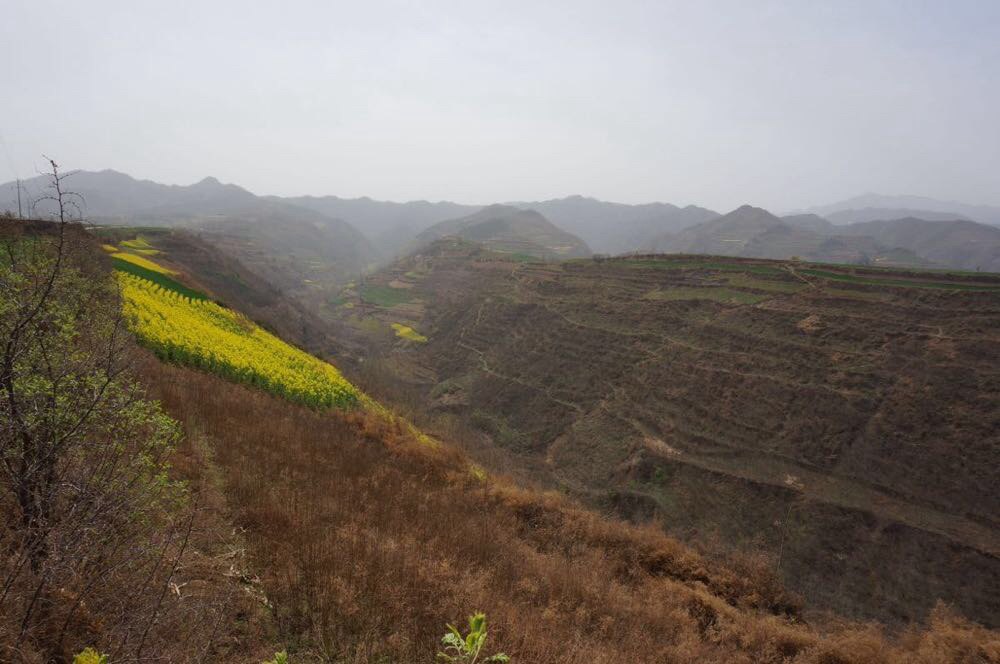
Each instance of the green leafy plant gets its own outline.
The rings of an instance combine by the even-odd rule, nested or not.
[[[73,664],[108,664],[109,660],[108,655],[102,654],[92,648],[88,647],[74,657]]]
[[[469,617],[469,633],[463,637],[460,631],[453,625],[448,625],[449,632],[442,639],[442,643],[445,647],[443,652],[438,652],[437,657],[441,661],[465,664],[475,664],[480,661],[484,663],[498,663],[502,664],[510,661],[510,657],[503,653],[498,653],[479,661],[479,659],[487,637],[487,628],[486,617],[484,613],[477,613]]]
[[[279,652],[276,652],[273,659],[262,663],[263,664],[288,664],[289,661],[287,651],[283,651]]]

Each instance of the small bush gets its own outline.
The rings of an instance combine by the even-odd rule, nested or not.
[[[445,652],[439,652],[436,657],[442,661],[466,664],[475,664],[478,660],[487,637],[486,622],[486,616],[482,613],[477,613],[469,617],[469,632],[464,638],[460,631],[452,625],[448,625],[449,631],[442,639],[442,643],[445,647]],[[510,661],[510,657],[503,653],[497,653],[483,660],[484,663],[505,663]]]
[[[88,647],[74,657],[73,664],[108,664],[109,660],[108,656]]]

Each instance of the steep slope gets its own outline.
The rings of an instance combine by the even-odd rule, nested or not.
[[[963,220],[931,221],[915,218],[903,218],[859,223],[837,228],[840,234],[871,237],[881,245],[904,248],[939,264],[971,270],[1000,272],[1000,228]]]
[[[632,205],[604,201],[581,196],[572,196],[564,198],[535,202],[519,202],[510,204],[523,209],[534,209],[560,227],[582,238],[595,252],[615,254],[642,249],[652,237],[665,233],[672,233],[719,216],[717,212],[691,205],[683,208],[665,203],[655,203]]]
[[[589,255],[590,249],[581,239],[557,227],[536,211],[501,205],[491,205],[471,215],[438,223],[419,234],[414,243],[415,247],[425,246],[445,236],[457,236],[469,241],[479,243],[492,250],[538,257],[579,257]]]
[[[324,310],[322,305],[328,295],[314,282],[306,288],[282,288],[260,274],[268,274],[268,269],[285,263],[278,257],[269,257],[265,252],[256,258],[257,268],[252,268],[224,250],[225,244],[216,238],[187,229],[115,227],[100,228],[96,232],[104,243],[151,258],[171,270],[184,275],[184,282],[193,289],[208,293],[244,313],[271,332],[283,338],[293,340],[300,346],[319,356],[360,357],[360,348],[322,317]],[[288,270],[301,269],[293,263],[282,268],[278,283],[287,278]]]
[[[926,197],[905,195],[886,195],[869,193],[852,198],[825,205],[817,206],[803,210],[834,220],[833,215],[844,212],[843,220],[852,222],[912,216],[929,220],[942,219],[967,219],[994,225],[1000,224],[1000,207],[984,205],[971,205],[955,201],[944,201]],[[865,219],[865,210],[881,210],[876,216]],[[944,215],[932,218],[923,215]],[[919,211],[915,215],[910,211]]]
[[[406,398],[436,409],[442,420],[472,427],[506,453],[507,462],[592,501],[640,519],[656,518],[672,533],[698,540],[718,539],[734,547],[761,546],[775,558],[786,581],[817,605],[848,614],[904,622],[923,616],[940,597],[988,625],[1000,625],[1000,600],[990,589],[1000,584],[1000,504],[996,493],[1000,395],[1000,278],[837,268],[697,256],[515,264],[460,243],[448,241],[379,274],[382,285],[406,292],[407,304],[367,307],[367,319],[406,323],[428,339],[424,344],[374,335],[371,349],[385,384],[408,383]],[[765,215],[754,213],[765,230],[776,224]]]

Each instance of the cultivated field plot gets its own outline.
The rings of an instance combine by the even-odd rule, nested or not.
[[[204,294],[177,281],[177,273],[147,258],[117,251],[112,257],[122,291],[125,311],[140,342],[155,352],[161,359],[203,369],[235,381],[255,386],[294,402],[317,408],[349,406],[358,402],[359,393],[334,367],[288,344],[237,313],[211,300]],[[143,241],[143,251],[160,253]]]

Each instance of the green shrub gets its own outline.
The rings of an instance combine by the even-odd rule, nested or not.
[[[276,652],[273,659],[262,663],[263,664],[288,664],[289,661],[287,651]]]
[[[460,631],[452,625],[448,625],[449,632],[442,639],[442,643],[445,647],[444,651],[437,654],[439,660],[464,664],[477,664],[487,636],[486,623],[486,616],[482,613],[477,613],[469,617],[469,632],[464,638]],[[490,663],[505,663],[510,661],[510,657],[503,653],[497,653],[483,660],[483,664]]]
[[[109,660],[109,656],[100,653],[92,648],[88,647],[74,657],[73,664],[108,664]]]

